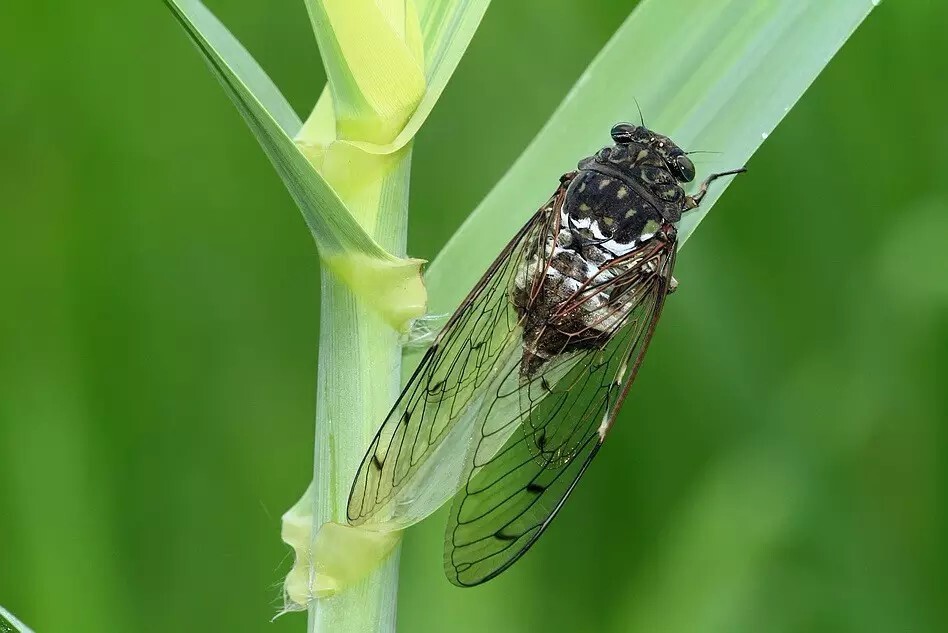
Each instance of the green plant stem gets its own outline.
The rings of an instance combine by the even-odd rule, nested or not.
[[[401,361],[399,334],[386,324],[376,311],[359,299],[325,267],[322,274],[314,475],[313,538],[320,525],[329,522],[346,523],[346,505],[351,481],[378,423],[387,413],[398,393]],[[309,633],[394,633],[398,576],[398,548],[385,561],[359,583],[330,598],[314,600],[309,605],[308,629]],[[396,168],[388,173],[381,185],[381,192],[375,207],[353,209],[354,214],[379,243],[396,254],[405,250],[411,150],[405,150]]]
[[[383,418],[397,392],[397,380],[400,354],[394,332],[353,295],[346,285],[337,280],[329,270],[323,270],[321,287],[322,299],[320,326],[314,485],[314,528],[329,521],[344,522],[348,488],[369,438],[371,422]],[[331,598],[316,600],[310,604],[308,630],[312,633],[347,631],[394,631],[395,602],[393,594],[397,591],[397,551],[385,564],[375,570],[359,584]]]

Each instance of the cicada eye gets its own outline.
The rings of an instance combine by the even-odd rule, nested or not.
[[[633,139],[633,134],[636,130],[636,126],[626,123],[619,123],[612,128],[611,135],[615,143],[628,143]]]
[[[675,160],[673,165],[676,177],[683,182],[691,182],[695,177],[695,167],[692,161],[685,155],[679,155]]]

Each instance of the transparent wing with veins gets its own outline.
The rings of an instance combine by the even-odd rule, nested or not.
[[[485,405],[487,413],[469,457],[465,483],[455,497],[445,537],[444,564],[447,577],[458,586],[471,586],[487,581],[508,568],[537,541],[565,501],[599,449],[638,370],[659,317],[671,282],[676,243],[672,240],[661,245],[655,242],[628,256],[640,258],[628,272],[600,284],[594,279],[577,293],[571,308],[565,301],[562,309],[576,309],[594,290],[611,284],[613,298],[622,295],[621,306],[603,314],[601,322],[611,324],[608,338],[597,332],[594,339],[603,343],[552,361],[527,380],[520,375],[519,367],[511,367]],[[571,337],[591,337],[590,332],[578,328]]]
[[[483,416],[482,404],[490,384],[510,366],[518,362],[522,329],[519,317],[509,298],[518,273],[524,274],[524,267],[545,265],[530,255],[545,251],[555,231],[565,189],[561,187],[512,240],[451,318],[424,357],[371,443],[354,479],[347,507],[349,523],[356,525],[368,524],[383,529],[400,529],[420,520],[438,508],[458,490],[466,467],[466,458]],[[544,275],[532,275],[541,280]]]

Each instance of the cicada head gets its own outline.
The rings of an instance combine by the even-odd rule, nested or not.
[[[617,145],[637,145],[651,150],[661,157],[671,174],[681,183],[685,183],[693,181],[695,177],[695,166],[685,152],[665,135],[655,133],[644,126],[627,123],[619,123],[612,128],[611,134],[614,141]]]

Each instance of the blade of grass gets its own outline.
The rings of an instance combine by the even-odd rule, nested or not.
[[[293,136],[298,132],[302,124],[298,116],[279,89],[251,55],[218,19],[201,3],[194,0],[166,0],[166,4],[180,19],[188,22],[184,27],[192,38],[201,37],[217,58],[206,63],[224,65],[234,77],[227,79],[218,78],[221,82],[234,81],[234,89],[225,83],[229,98],[243,100],[256,100],[261,108],[266,112],[287,136]],[[216,66],[212,65],[212,70],[217,74]],[[254,123],[249,123],[253,129]],[[231,94],[232,90],[238,94]]]
[[[314,237],[324,262],[359,295],[375,306],[391,324],[400,325],[423,310],[425,293],[420,277],[420,261],[395,257],[380,246],[359,224],[327,182],[313,168],[291,138],[300,128],[298,119],[277,89],[242,46],[203,4],[195,0],[165,0],[239,111],[283,180]]]
[[[584,73],[536,138],[444,247],[426,273],[431,312],[451,312],[508,239],[548,196],[561,174],[575,168],[576,161],[608,143],[609,128],[619,120],[638,120],[635,100],[639,101],[649,127],[669,136],[684,148],[721,152],[715,159],[698,166],[707,172],[743,166],[877,2],[872,0],[812,0],[745,2],[741,0],[643,0]],[[729,184],[726,180],[715,184],[699,211],[684,218],[679,230],[683,243]]]
[[[32,633],[32,631],[10,613],[1,606],[0,607],[0,633]]]

